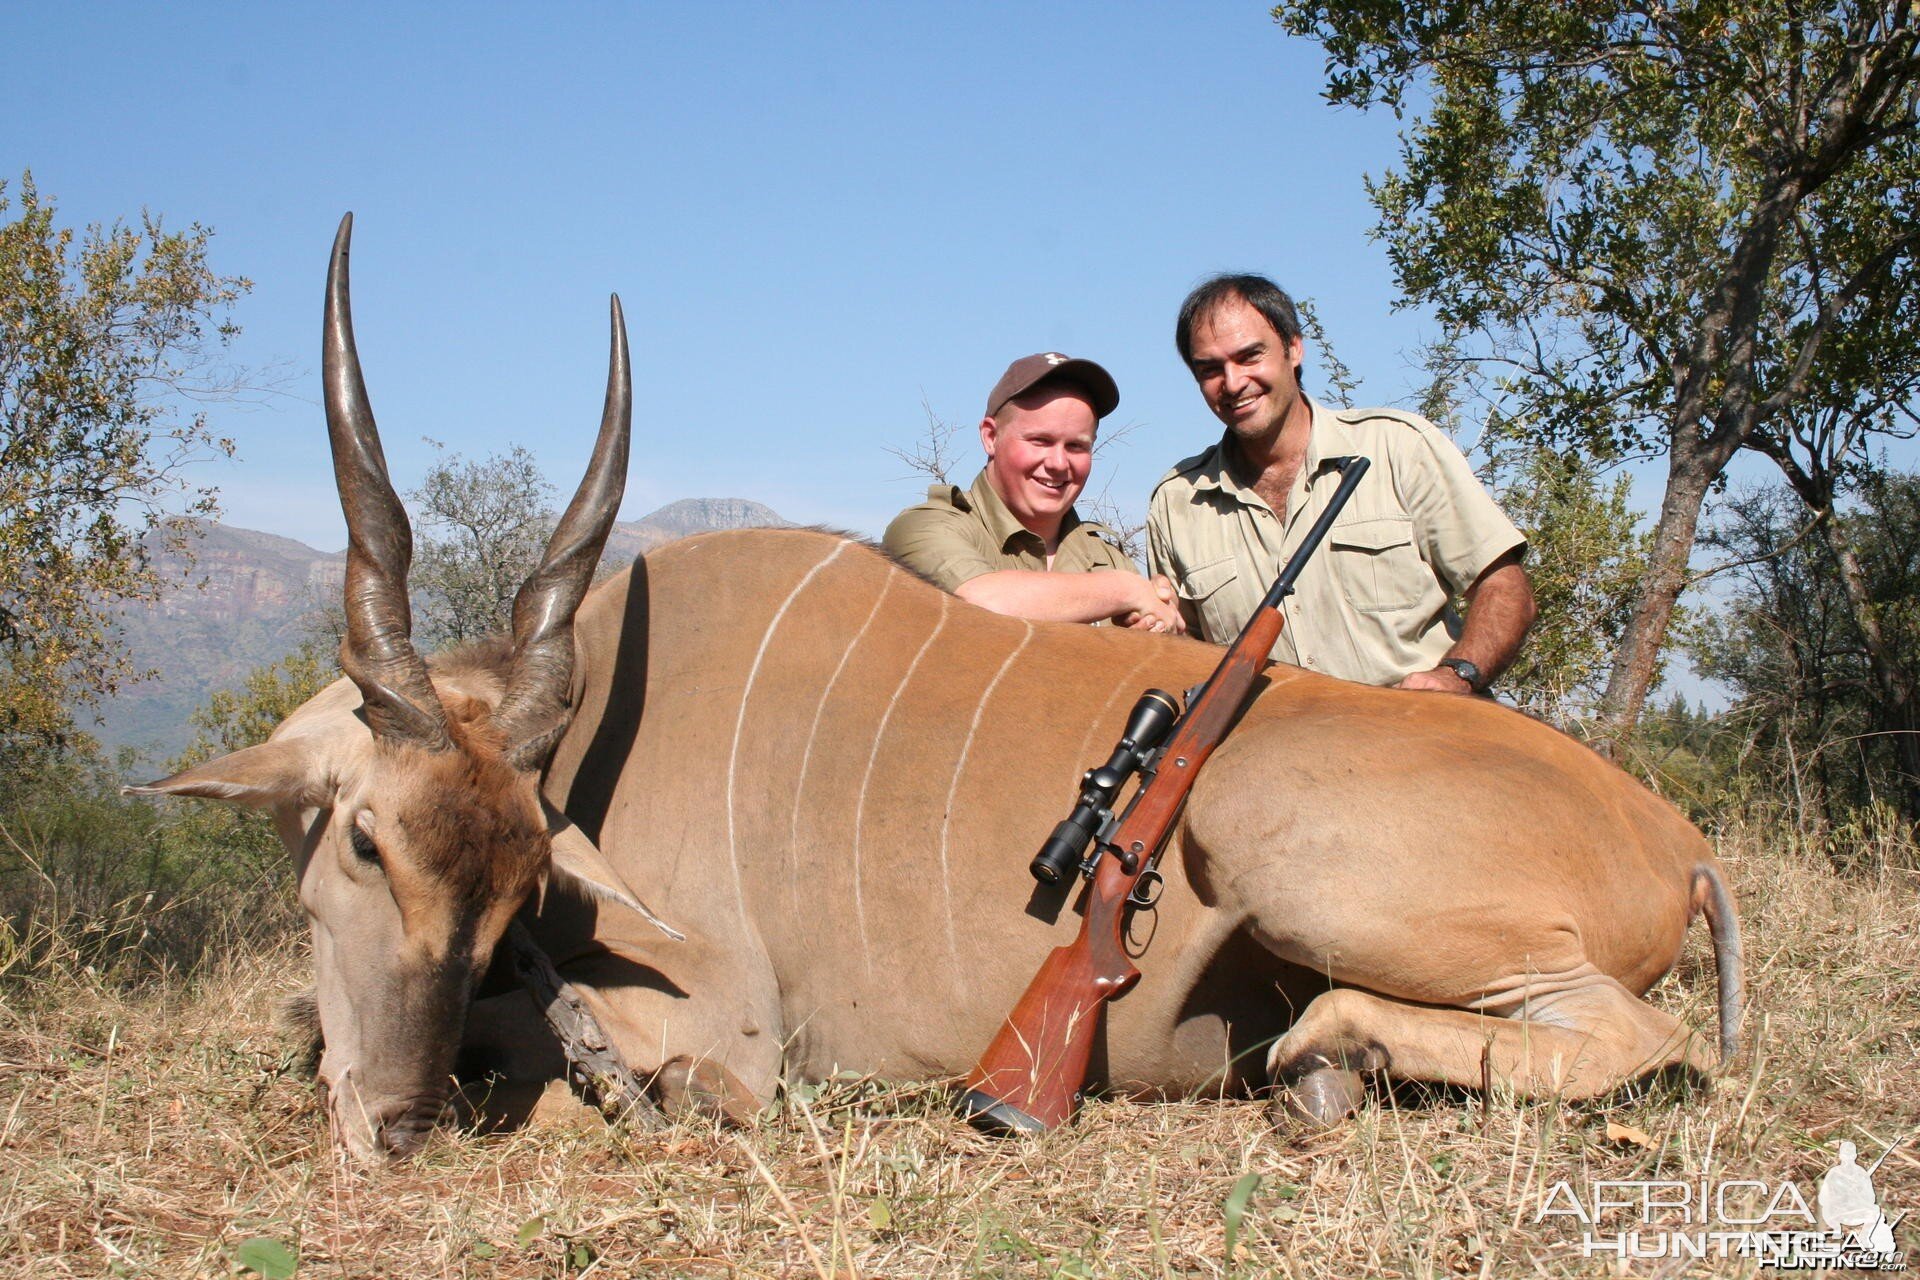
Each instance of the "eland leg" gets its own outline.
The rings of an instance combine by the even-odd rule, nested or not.
[[[1333,1126],[1357,1109],[1363,1097],[1363,1076],[1387,1073],[1397,1079],[1479,1088],[1489,1081],[1506,1083],[1524,1095],[1582,1099],[1603,1095],[1634,1079],[1669,1067],[1685,1066],[1705,1073],[1712,1057],[1685,1023],[1640,1001],[1616,981],[1596,972],[1577,984],[1559,988],[1545,1007],[1529,1006],[1523,999],[1511,1013],[1414,1005],[1346,987],[1317,996],[1269,1054],[1268,1071],[1275,1093],[1271,1106],[1273,1117],[1316,1127]]]
[[[687,933],[683,940],[669,940],[633,913],[549,894],[537,935],[561,976],[578,991],[627,1070],[641,1079],[669,1118],[696,1115],[743,1123],[774,1097],[785,1035],[777,982],[765,954],[688,918],[674,921]]]
[[[779,1072],[783,1031],[775,990],[763,967],[743,964],[740,957],[688,957],[719,962],[663,965],[664,971],[635,967],[627,957],[611,955],[566,966],[569,979],[581,987],[630,1070],[644,1078],[668,1118],[703,1117],[743,1124],[772,1099]]]

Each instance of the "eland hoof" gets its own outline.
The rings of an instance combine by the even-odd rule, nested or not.
[[[726,1069],[706,1060],[695,1061],[685,1057],[675,1057],[662,1066],[654,1078],[654,1090],[664,1114],[671,1120],[695,1119],[716,1121],[732,1127],[741,1127],[750,1123],[760,1109],[760,1101]]]
[[[1268,1104],[1269,1121],[1277,1128],[1287,1128],[1305,1132],[1325,1131],[1356,1115],[1366,1093],[1359,1071],[1330,1066],[1313,1070],[1290,1082],[1278,1084]]]

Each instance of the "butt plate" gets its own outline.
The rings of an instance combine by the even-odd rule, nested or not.
[[[998,1137],[1039,1134],[1045,1132],[1048,1126],[1014,1106],[979,1089],[970,1089],[962,1096],[958,1108],[962,1117],[976,1130]]]

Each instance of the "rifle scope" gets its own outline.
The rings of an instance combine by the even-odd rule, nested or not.
[[[1050,885],[1062,882],[1079,866],[1109,813],[1117,793],[1131,775],[1142,768],[1178,719],[1181,707],[1175,696],[1158,689],[1148,689],[1130,712],[1122,737],[1107,763],[1084,774],[1079,801],[1066,819],[1059,823],[1030,864],[1030,872],[1038,882]]]

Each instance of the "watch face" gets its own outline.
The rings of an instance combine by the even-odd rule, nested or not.
[[[1480,683],[1480,672],[1476,665],[1467,660],[1459,659],[1450,659],[1443,662],[1471,687],[1477,688]]]

